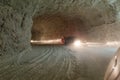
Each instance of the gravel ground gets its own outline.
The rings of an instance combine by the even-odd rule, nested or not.
[[[97,47],[78,47],[76,48],[72,46],[53,45],[47,45],[45,46],[33,46],[32,49],[32,53],[29,53],[25,54],[25,52],[24,52],[19,55],[7,56],[3,60],[1,56],[0,63],[0,80],[103,80],[104,74],[110,59],[114,54],[117,48],[109,47],[105,47],[101,46]]]

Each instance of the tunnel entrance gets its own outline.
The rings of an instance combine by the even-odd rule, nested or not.
[[[42,40],[57,39],[64,37],[62,36],[66,37],[71,36],[80,37],[81,39],[85,39],[85,35],[84,33],[85,29],[84,25],[85,26],[82,21],[82,20],[77,17],[70,17],[62,15],[56,14],[54,15],[44,15],[33,18],[33,24],[31,32],[32,34],[31,40]]]

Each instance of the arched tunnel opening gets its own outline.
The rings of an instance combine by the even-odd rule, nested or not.
[[[31,32],[32,34],[31,40],[44,40],[57,39],[61,39],[64,35],[64,37],[68,37],[72,36],[73,37],[77,37],[81,39],[81,40],[85,40],[86,39],[86,35],[85,32],[86,26],[80,18],[81,17],[78,17],[74,16],[76,17],[67,16],[59,14],[56,14],[52,15],[44,15],[33,18],[33,24]]]

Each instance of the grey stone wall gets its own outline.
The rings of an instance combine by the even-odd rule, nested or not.
[[[101,42],[114,41],[120,41],[120,34],[119,36],[120,32],[120,23],[118,22],[111,24],[106,24],[99,26],[94,27],[87,31],[89,32],[87,33],[88,35],[88,40],[97,42]]]
[[[118,15],[119,17],[120,1],[118,0],[111,0],[113,1],[109,0],[87,0],[89,1],[83,0],[41,0],[39,10],[36,14],[37,17],[37,15],[52,14],[60,14],[71,17],[72,15],[72,17],[76,17],[76,16],[80,18],[86,25],[91,27],[92,26],[97,26],[102,24],[111,23],[116,22],[114,21],[119,20],[118,17],[119,19]]]
[[[21,52],[30,47],[31,32],[32,22],[32,16],[33,16],[35,12],[35,8],[37,7],[38,1],[21,0],[1,0],[0,3],[0,53],[1,55],[6,54],[16,54]]]

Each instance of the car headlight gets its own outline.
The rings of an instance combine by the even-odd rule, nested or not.
[[[81,46],[81,44],[82,44],[80,40],[75,40],[73,44],[76,46]]]

